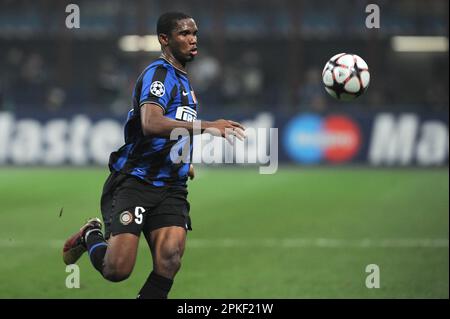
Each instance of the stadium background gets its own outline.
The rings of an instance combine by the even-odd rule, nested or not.
[[[199,27],[199,56],[189,69],[201,110],[201,119],[233,118],[253,127],[278,127],[280,167],[275,175],[260,175],[254,165],[197,165],[197,178],[189,185],[194,231],[190,234],[183,266],[171,294],[175,298],[448,298],[448,1],[376,1],[381,11],[381,29],[366,29],[366,5],[372,1],[270,1],[103,1],[97,0],[79,1],[81,28],[69,29],[65,27],[67,1],[0,1],[0,201],[2,205],[0,236],[0,298],[133,298],[150,270],[151,261],[143,240],[136,270],[127,282],[116,284],[105,282],[90,266],[86,257],[81,262],[81,289],[66,289],[66,272],[60,256],[62,241],[86,218],[98,214],[99,195],[107,172],[105,164],[109,152],[123,141],[122,126],[131,101],[131,92],[137,75],[158,53],[128,37],[154,34],[158,14],[172,9],[193,15]],[[338,52],[352,52],[364,58],[371,69],[371,83],[367,93],[350,104],[328,98],[321,84],[321,71],[326,61]],[[398,36],[433,36],[443,40],[445,45],[435,49],[419,40],[405,52],[394,45]],[[380,267],[381,288],[366,289],[366,265],[376,264]]]

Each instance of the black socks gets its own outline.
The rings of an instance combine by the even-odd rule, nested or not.
[[[159,275],[152,271],[144,285],[141,289],[136,299],[167,299],[167,296],[173,284],[173,280]]]
[[[102,274],[104,256],[105,256],[108,245],[103,236],[101,230],[97,229],[93,229],[86,232],[85,236],[85,240],[88,252],[91,262],[96,269]]]

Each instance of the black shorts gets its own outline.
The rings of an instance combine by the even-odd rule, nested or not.
[[[116,172],[112,172],[104,184],[101,202],[101,208],[103,219],[105,226],[105,238],[122,233],[131,233],[139,236],[142,230],[147,234],[153,230],[163,227],[172,226],[179,226],[192,231],[189,214],[190,206],[187,200],[187,190],[185,186],[169,186],[157,187],[149,184],[136,177]]]

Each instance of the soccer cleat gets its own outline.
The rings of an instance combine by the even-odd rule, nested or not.
[[[83,225],[79,231],[73,235],[68,239],[66,241],[63,248],[63,260],[66,265],[75,264],[82,255],[87,249],[84,237],[88,230],[97,229],[101,230],[103,225],[99,218],[92,218],[87,221],[85,225]]]

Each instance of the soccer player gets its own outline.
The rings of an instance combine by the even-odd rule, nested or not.
[[[133,95],[133,109],[129,112],[125,130],[125,145],[111,154],[109,162],[110,175],[104,185],[101,201],[101,208],[105,231],[103,235],[101,221],[96,218],[91,219],[76,233],[66,241],[63,250],[63,259],[66,264],[75,263],[86,250],[93,265],[107,280],[117,282],[127,279],[131,273],[135,263],[140,233],[144,234],[152,255],[153,269],[139,293],[138,298],[152,298],[163,299],[167,297],[173,283],[174,277],[180,268],[188,229],[192,231],[189,213],[190,206],[187,200],[187,177],[194,178],[193,166],[187,161],[175,161],[171,153],[183,150],[187,145],[192,156],[192,145],[189,141],[191,136],[185,136],[174,140],[170,139],[171,132],[178,128],[186,129],[190,135],[197,134],[193,127],[195,122],[200,125],[202,132],[206,129],[214,129],[223,137],[235,136],[240,139],[244,139],[244,128],[237,122],[222,119],[211,122],[203,121],[196,122],[198,104],[186,72],[186,64],[194,59],[197,54],[197,27],[193,18],[185,14],[171,12],[160,16],[157,23],[157,32],[162,52],[161,56],[144,70],[137,80]]]

